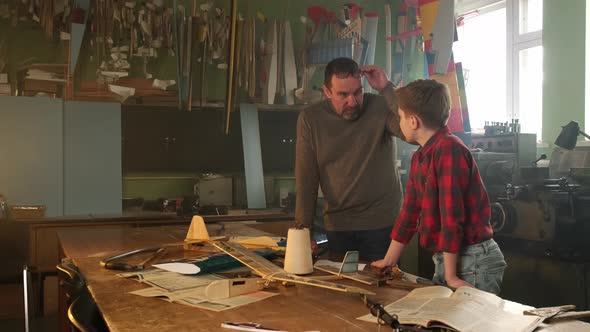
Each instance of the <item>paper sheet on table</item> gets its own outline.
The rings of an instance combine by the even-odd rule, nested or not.
[[[206,284],[193,288],[174,291],[169,291],[159,288],[153,287],[137,290],[129,293],[140,296],[159,298],[168,301],[214,311],[221,311],[260,301],[278,294],[264,291],[259,291],[219,300],[210,300],[205,295],[205,291],[208,285]]]
[[[199,267],[192,263],[171,262],[173,263],[168,263],[156,264],[152,265],[152,266],[166,271],[190,275],[194,274],[198,274],[201,270]]]
[[[541,324],[541,317],[520,315],[504,310],[505,301],[497,296],[471,287],[461,287],[454,292],[444,286],[432,286],[415,289],[406,296],[384,307],[388,313],[397,315],[401,324],[418,325],[426,327],[433,324],[443,323],[457,330],[468,332],[477,332],[510,331],[527,332],[532,331]],[[369,314],[357,318],[360,320],[377,323],[376,317]]]
[[[150,269],[142,271],[122,273],[117,275],[121,277],[132,278],[137,278],[138,281],[160,288],[167,291],[176,291],[208,285],[212,281],[221,279],[221,278],[211,274],[185,275],[158,269]]]

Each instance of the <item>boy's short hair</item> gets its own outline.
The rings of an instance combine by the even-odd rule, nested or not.
[[[340,58],[336,58],[330,61],[326,66],[324,74],[324,85],[329,88],[331,87],[331,80],[333,76],[343,79],[351,76],[360,78],[360,71],[357,63],[353,60],[349,58],[342,57]]]
[[[396,94],[398,99],[398,106],[406,112],[418,116],[427,127],[434,129],[442,128],[447,124],[450,112],[450,99],[447,86],[434,80],[424,80],[420,79],[412,82],[407,85],[396,90]]]

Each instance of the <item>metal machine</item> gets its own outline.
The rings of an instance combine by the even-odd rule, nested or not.
[[[590,237],[590,147],[580,147],[570,151],[558,148],[553,151],[549,168],[520,167],[519,182],[506,183],[504,195],[495,197],[492,201],[492,224],[497,235],[511,239],[528,241],[525,247],[532,254],[546,255],[561,259],[577,261],[590,261],[590,241],[586,240]]]
[[[536,134],[514,133],[498,133],[498,131],[490,131],[491,135],[479,136],[473,136],[469,146],[472,150],[472,154],[477,164],[491,201],[495,201],[500,197],[504,196],[506,185],[520,182],[520,178],[519,168],[533,165],[537,159],[536,156]]]
[[[471,147],[490,198],[492,213],[492,225],[494,229],[494,238],[500,246],[508,264],[504,276],[501,297],[541,307],[562,304],[573,304],[582,309],[590,309],[590,227],[590,146],[576,146],[578,136],[582,134],[575,122],[565,126],[555,143],[556,147],[547,161],[536,163],[545,156],[537,157],[536,136],[515,131],[490,131],[487,136],[473,137]]]
[[[507,185],[514,182],[515,178],[514,174],[518,167],[516,153],[506,153],[486,152],[475,150],[472,154],[476,162],[487,191],[491,201],[495,201],[500,197],[504,196]]]
[[[473,149],[480,149],[485,152],[502,153],[507,153],[514,154],[519,165],[520,166],[529,166],[537,159],[536,142],[536,134],[522,133],[508,133],[504,134],[498,134],[482,136],[472,136],[470,147]]]

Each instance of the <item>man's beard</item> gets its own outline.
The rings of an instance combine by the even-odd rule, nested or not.
[[[360,106],[356,106],[354,107],[345,107],[342,112],[341,116],[343,119],[352,121],[356,120],[360,117],[361,113],[361,108]]]

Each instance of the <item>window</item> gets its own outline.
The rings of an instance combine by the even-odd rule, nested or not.
[[[538,31],[542,30],[542,0],[520,0],[518,4],[519,6],[518,16],[519,22],[519,34],[524,34]]]
[[[536,133],[540,141],[540,134],[542,126],[542,116],[538,113],[542,108],[542,81],[543,77],[542,72],[542,46],[536,46],[523,49],[518,52],[518,57],[519,71],[518,75],[519,79],[518,84],[518,115],[516,117],[520,119],[521,127],[521,132],[532,133]]]
[[[454,58],[456,62],[461,62],[464,74],[467,102],[471,127],[474,132],[482,131],[486,121],[504,122],[508,121],[510,115],[506,110],[506,92],[507,88],[506,71],[506,8],[495,8],[492,10],[480,11],[478,15],[465,19],[462,25],[457,27],[458,41],[453,45]],[[489,29],[490,25],[498,29]]]
[[[463,18],[457,29],[458,40],[453,47],[456,62],[462,62],[465,80],[467,99],[473,133],[482,133],[485,121],[498,122],[509,122],[513,119],[518,119],[521,126],[521,132],[536,133],[538,142],[541,140],[542,118],[542,6],[543,0],[456,0],[456,8],[458,16]]]

